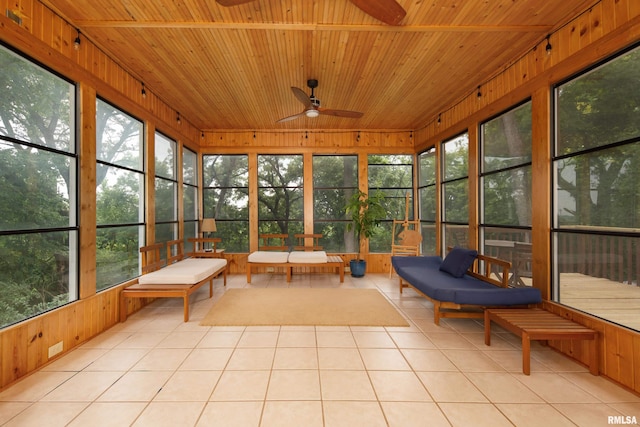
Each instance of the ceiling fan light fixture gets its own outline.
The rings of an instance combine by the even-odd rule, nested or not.
[[[305,115],[309,118],[315,118],[319,116],[319,111],[315,109],[309,109],[305,111]]]

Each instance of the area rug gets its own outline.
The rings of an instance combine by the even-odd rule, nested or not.
[[[205,326],[258,326],[291,325],[303,326],[310,325],[337,326],[409,326],[406,320],[377,289],[351,289],[285,288],[253,288],[249,289],[228,289],[199,324]]]

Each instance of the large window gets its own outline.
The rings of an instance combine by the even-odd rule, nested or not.
[[[420,214],[422,241],[422,253],[433,255],[437,252],[436,230],[437,216],[437,201],[436,148],[432,147],[419,155],[418,161],[419,165],[418,188],[419,198]]]
[[[258,155],[258,196],[259,234],[274,233],[289,234],[290,244],[294,243],[293,235],[304,232],[303,219],[304,212],[303,187],[303,155]]]
[[[203,217],[208,218],[215,218],[217,231],[211,236],[222,238],[220,247],[225,249],[227,253],[232,252],[249,252],[249,221],[248,202],[249,198],[248,165],[248,155],[203,155],[203,175],[204,179],[203,200]]]
[[[408,197],[408,219],[413,221],[413,155],[368,155],[368,181],[369,193],[373,194],[376,190],[381,190],[385,195],[384,203],[388,217],[380,223],[380,231],[370,238],[369,247],[369,252],[386,253],[391,252],[392,238],[392,225],[394,219],[404,220],[407,213],[407,195]]]
[[[3,93],[0,97],[0,273],[0,327],[4,327],[60,306],[77,299],[78,243],[77,198],[77,163],[75,129],[75,85],[0,46],[0,64]]]
[[[510,286],[531,286],[532,282],[531,260],[532,254],[531,231],[531,103],[530,101],[505,112],[481,125],[481,210],[480,227],[482,247],[485,254],[507,260],[512,263],[510,282]]]
[[[185,252],[189,252],[192,248],[187,238],[197,237],[198,229],[198,171],[197,154],[183,146],[182,155],[183,191],[183,197],[182,202],[183,206],[184,224]]]
[[[155,242],[164,242],[176,239],[178,235],[177,196],[177,160],[176,155],[177,145],[176,141],[170,139],[160,133],[156,132],[155,139]]]
[[[441,206],[442,232],[442,253],[446,255],[447,247],[452,246],[468,247],[469,243],[469,188],[468,165],[468,147],[469,143],[468,132],[442,142],[441,194],[442,200]]]
[[[346,228],[350,221],[346,218],[345,207],[347,202],[358,189],[358,157],[354,155],[317,155],[313,157],[314,233],[319,233],[323,235],[321,243],[325,251],[342,253],[358,252],[358,243],[352,231],[347,233]]]
[[[96,206],[97,233],[96,244],[96,253],[97,261],[96,270],[98,291],[107,288],[139,275],[139,248],[145,243],[144,226],[144,188],[143,123],[98,98],[96,123],[97,165],[96,188],[97,195]]]
[[[555,90],[556,118],[554,161],[554,264],[554,300],[564,304],[640,331],[640,280],[640,85],[640,48],[624,53],[600,66],[557,86]]]

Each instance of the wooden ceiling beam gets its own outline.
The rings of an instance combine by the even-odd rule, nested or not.
[[[355,25],[331,24],[300,24],[278,23],[236,23],[214,22],[202,22],[192,21],[188,22],[146,21],[105,21],[83,20],[73,22],[78,28],[152,28],[175,29],[183,28],[196,29],[231,29],[297,31],[351,31],[400,33],[411,32],[418,33],[435,32],[546,32],[554,28],[550,25],[437,25],[415,26]]]

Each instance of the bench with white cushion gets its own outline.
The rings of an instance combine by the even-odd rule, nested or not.
[[[143,274],[138,278],[136,283],[123,289],[120,295],[120,313],[121,321],[125,321],[127,317],[127,311],[126,298],[155,298],[178,297],[183,298],[184,310],[184,321],[187,322],[189,318],[189,296],[206,283],[209,283],[209,298],[213,296],[213,280],[220,275],[224,275],[224,283],[226,287],[227,260],[219,258],[182,258],[182,253],[180,249],[177,255],[171,255],[171,246],[176,245],[182,247],[182,241],[172,241],[167,243],[168,262],[177,261],[165,266],[159,260],[159,251],[163,244],[157,244],[139,248],[143,256]]]

